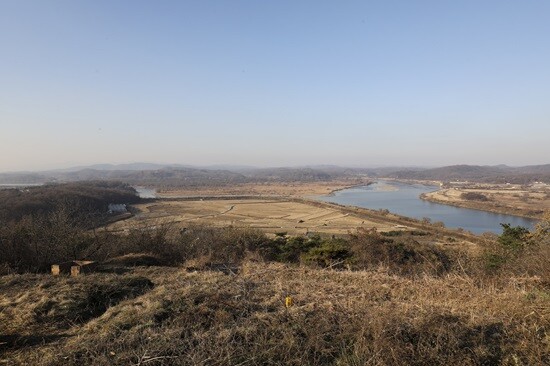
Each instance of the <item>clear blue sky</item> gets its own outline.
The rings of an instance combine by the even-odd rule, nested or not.
[[[550,163],[550,1],[446,1],[228,1],[53,1],[0,0],[0,171],[55,168],[94,163],[151,162],[201,164],[244,164],[266,166],[315,164],[372,165],[525,164]]]

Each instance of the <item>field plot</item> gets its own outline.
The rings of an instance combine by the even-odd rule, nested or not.
[[[225,200],[202,200],[160,201],[135,206],[141,211],[130,219],[109,225],[109,230],[120,231],[136,228],[152,227],[164,224],[172,224],[182,228],[196,223],[220,226],[250,227],[260,229],[267,233],[285,232],[294,235],[315,232],[335,234],[344,234],[350,231],[355,231],[358,227],[369,228],[376,227],[380,230],[394,230],[396,225],[375,223],[334,208],[326,207],[319,207],[305,203],[285,200],[249,199],[227,199]]]

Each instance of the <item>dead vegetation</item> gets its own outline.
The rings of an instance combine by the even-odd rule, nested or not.
[[[0,364],[19,365],[322,365],[540,365],[550,364],[550,318],[549,215],[532,234],[521,228],[506,227],[501,236],[481,239],[474,250],[442,229],[386,231],[359,230],[346,237],[318,236],[291,236],[282,231],[272,238],[257,230],[230,227],[220,228],[193,225],[184,230],[168,227],[130,231],[127,235],[106,234],[94,238],[103,244],[95,251],[101,272],[72,278],[45,274],[8,274],[0,277]],[[9,230],[0,237],[7,244]],[[292,306],[285,306],[286,297],[292,298]],[[82,247],[82,253],[90,253],[90,248]]]
[[[147,278],[138,276],[92,275],[77,278],[65,277],[57,277],[27,274],[29,275],[4,276],[0,278],[0,321],[2,325],[2,332],[0,336],[0,351],[8,351],[43,345],[64,338],[71,336],[73,330],[83,324],[101,315],[109,308],[126,299],[134,298],[148,291],[153,287],[153,283]]]
[[[209,196],[237,196],[241,195],[270,197],[268,196],[284,196],[297,197],[329,194],[335,190],[339,190],[361,184],[368,184],[370,181],[366,179],[355,178],[353,179],[337,179],[326,181],[317,181],[303,182],[299,181],[287,182],[266,182],[242,183],[219,187],[210,187],[206,186],[188,187],[166,188],[156,192],[159,197],[167,198]]]
[[[161,365],[304,365],[399,365],[541,365],[550,362],[549,311],[549,294],[541,289],[534,278],[510,278],[503,283],[479,282],[468,276],[454,273],[439,277],[425,276],[413,278],[392,274],[383,266],[364,271],[335,271],[247,260],[241,264],[239,273],[224,274],[218,271],[191,272],[175,268],[138,268],[118,278],[120,285],[132,283],[132,278],[149,278],[156,287],[138,285],[149,290],[132,299],[113,301],[104,313],[98,313],[86,323],[74,322],[71,328],[60,331],[49,330],[40,344],[26,345],[17,342],[3,349],[5,364],[66,365],[156,364]],[[18,311],[26,316],[5,316],[2,320],[11,334],[36,333],[35,329],[44,329],[44,324],[58,326],[51,318],[31,315],[42,309],[47,297],[52,295],[50,313],[55,315],[64,302],[78,297],[64,281],[30,274],[19,281],[13,276],[2,277],[2,287],[10,290],[1,294],[3,314],[7,304],[29,295],[29,288],[39,288],[36,296],[43,301],[19,301]],[[112,275],[101,274],[70,280],[81,290],[94,287],[96,282],[114,283]],[[294,305],[289,308],[284,306],[284,296],[292,296]]]
[[[233,198],[201,199],[182,199],[158,200],[135,206],[140,212],[130,219],[114,223],[107,228],[112,231],[127,231],[133,228],[152,227],[169,223],[180,228],[185,228],[192,224],[201,224],[212,226],[224,227],[228,226],[257,228],[267,233],[274,233],[283,231],[293,235],[301,235],[311,232],[318,232],[334,234],[346,234],[358,227],[371,228],[376,227],[382,230],[392,230],[395,226],[382,220],[375,221],[359,217],[354,214],[342,212],[340,208],[323,203],[315,205],[310,201],[273,197],[271,198],[249,198],[237,199]]]

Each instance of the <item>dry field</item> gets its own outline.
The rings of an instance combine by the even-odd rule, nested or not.
[[[161,200],[154,202],[135,206],[140,212],[130,219],[112,224],[107,229],[114,231],[122,231],[131,228],[141,228],[157,226],[163,224],[171,224],[183,228],[193,223],[221,227],[227,226],[256,228],[268,233],[274,233],[285,232],[291,235],[301,235],[311,232],[317,232],[331,234],[345,234],[360,227],[367,229],[375,227],[381,231],[396,230],[396,224],[374,222],[349,213],[342,212],[336,208],[325,206],[320,207],[302,202],[282,199],[200,199],[198,200]]]
[[[426,194],[422,198],[435,202],[501,213],[516,215],[535,218],[541,218],[544,212],[550,210],[550,191],[525,189],[464,188],[449,188]],[[476,193],[484,195],[487,200],[469,200],[461,196],[465,193]]]
[[[337,180],[326,182],[303,182],[281,183],[265,182],[267,183],[255,183],[237,184],[220,187],[198,187],[171,189],[160,190],[158,193],[159,197],[166,198],[170,198],[196,196],[214,196],[218,195],[222,196],[241,195],[276,196],[291,196],[296,197],[301,196],[329,194],[334,191],[362,184],[367,184],[370,180],[352,179],[350,180]]]

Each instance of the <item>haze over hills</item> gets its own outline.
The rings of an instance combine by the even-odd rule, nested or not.
[[[388,174],[389,177],[401,179],[435,180],[442,181],[464,180],[471,181],[497,183],[514,183],[519,184],[530,183],[535,181],[550,182],[550,164],[538,165],[518,167],[512,167],[504,165],[490,166],[462,165],[456,165],[430,169],[418,170],[398,171]]]
[[[504,165],[491,166],[457,165],[434,168],[404,168],[400,167],[358,168],[343,167],[331,165],[319,166],[263,168],[244,166],[220,166],[200,167],[178,164],[133,163],[120,165],[104,164],[77,167],[61,170],[33,172],[0,173],[0,184],[32,184],[56,182],[67,182],[93,180],[115,180],[137,185],[182,186],[218,186],[227,184],[261,182],[310,182],[363,176],[421,180],[454,181],[460,180],[477,182],[526,184],[538,181],[550,183],[550,164],[518,167],[512,167]]]
[[[217,186],[229,184],[260,182],[304,182],[325,181],[345,177],[351,177],[367,173],[364,171],[356,169],[333,167],[326,169],[302,168],[244,168],[220,169],[174,166],[163,166],[159,168],[151,166],[151,169],[128,169],[124,166],[119,169],[115,166],[108,166],[107,169],[84,168],[79,170],[70,169],[63,171],[50,171],[35,173],[0,173],[0,184],[31,184],[55,182],[66,182],[96,180],[114,180],[136,185],[173,186],[183,186],[187,187],[200,186]],[[139,165],[131,165],[136,168]]]

